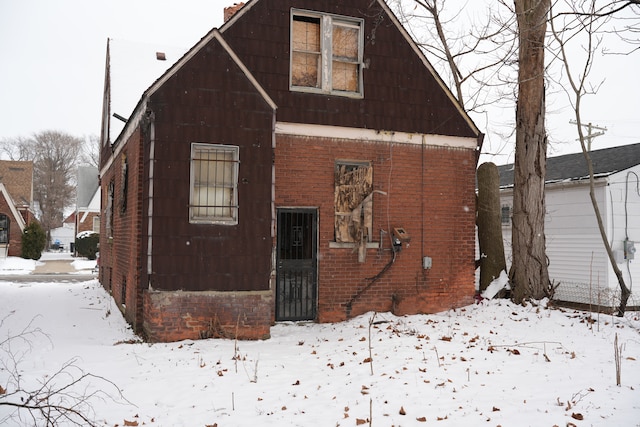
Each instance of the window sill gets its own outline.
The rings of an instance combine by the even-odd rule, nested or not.
[[[334,249],[352,249],[356,247],[357,247],[356,243],[349,243],[330,241],[329,244],[329,248]],[[377,249],[381,246],[379,242],[369,242],[365,245],[367,249]]]

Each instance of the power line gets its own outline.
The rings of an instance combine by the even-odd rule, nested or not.
[[[586,124],[579,124],[587,129],[587,135],[583,137],[587,140],[588,151],[591,152],[591,146],[592,140],[598,136],[602,136],[608,129],[605,127],[600,127],[592,124],[592,123]],[[570,124],[578,125],[578,122],[574,120],[570,120]],[[593,130],[598,130],[598,132],[593,132]]]

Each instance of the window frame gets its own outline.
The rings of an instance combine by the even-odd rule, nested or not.
[[[239,156],[239,146],[232,145],[195,142],[191,143],[190,158],[190,177],[189,200],[188,212],[189,222],[193,224],[238,225],[239,207],[238,198]],[[229,184],[225,183],[215,188],[231,188],[230,199],[229,204],[224,206],[210,205],[197,205],[201,207],[206,206],[216,208],[229,208],[231,215],[196,215],[194,211],[195,206],[196,188],[196,173],[195,169],[196,159],[196,153],[203,151],[211,152],[216,152],[231,153],[232,157],[233,167],[231,172],[232,176]]]
[[[327,94],[355,98],[364,98],[363,80],[364,60],[364,19],[292,8],[290,15],[290,47],[289,70],[289,89],[292,91]],[[304,17],[314,19],[319,19],[320,42],[319,87],[293,85],[293,79],[294,53],[301,50],[294,51],[294,36],[293,23],[296,17]],[[333,63],[335,62],[332,43],[335,26],[354,28],[358,30],[358,52],[356,61],[350,62],[343,59],[337,60],[337,62],[355,64],[357,73],[356,81],[358,89],[354,91],[333,89]]]
[[[509,204],[503,204],[502,203],[500,212],[501,224],[502,227],[510,227],[512,223],[512,206]]]
[[[338,211],[338,206],[336,205],[335,194],[337,191],[337,185],[338,183],[335,179],[340,168],[344,166],[353,169],[362,167],[369,169],[371,175],[370,192],[363,196],[362,204],[365,199],[373,194],[373,162],[365,160],[351,160],[337,159],[334,163],[334,232],[333,241],[338,247],[338,245],[346,247],[355,247],[358,243],[352,236],[348,236],[348,239],[344,239],[342,233],[338,232],[337,217],[340,216],[348,216],[346,212]],[[369,244],[374,241],[373,230],[373,214],[369,220],[371,222],[363,224],[364,227],[368,229],[365,244]],[[373,213],[373,199],[370,202],[370,208]]]

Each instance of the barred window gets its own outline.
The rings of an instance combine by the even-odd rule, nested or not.
[[[291,21],[291,88],[297,90],[330,93],[335,95],[362,96],[363,33],[362,35],[363,20],[358,19],[305,11],[293,10]]]
[[[238,183],[239,147],[235,146],[197,143],[193,143],[191,147],[191,185],[189,211],[189,218],[191,223],[205,223],[233,225],[238,223],[237,181]]]

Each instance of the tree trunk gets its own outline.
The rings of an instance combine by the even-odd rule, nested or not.
[[[545,206],[544,187],[546,171],[546,159],[547,139],[545,127],[545,95],[544,76],[545,66],[544,59],[546,22],[551,0],[515,0],[515,4],[519,34],[519,51],[518,96],[516,114],[516,139],[514,175],[513,226],[512,240],[513,259],[510,275],[513,301],[519,303],[528,298],[539,299],[549,295],[550,287],[544,228]]]
[[[502,230],[500,197],[499,196],[499,175],[497,166],[493,163],[488,162],[480,165],[477,171],[478,190],[477,213],[478,240],[480,253],[480,277],[479,290],[484,291],[506,268]]]

